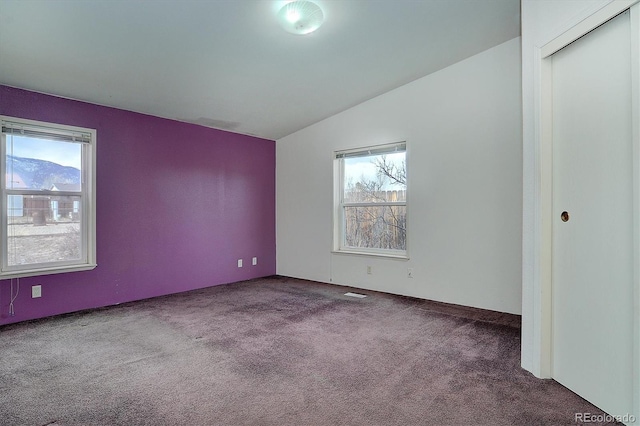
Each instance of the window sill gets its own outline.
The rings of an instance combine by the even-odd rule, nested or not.
[[[97,264],[83,264],[81,265],[76,265],[44,268],[40,269],[7,271],[0,273],[0,279],[5,279],[20,278],[63,273],[85,271],[96,269]]]
[[[331,254],[348,255],[367,256],[371,257],[375,257],[386,258],[394,260],[408,261],[410,257],[406,254],[397,254],[377,252],[362,251],[350,250],[332,250]]]

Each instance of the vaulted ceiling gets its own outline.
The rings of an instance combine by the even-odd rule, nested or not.
[[[246,0],[166,0],[144,1],[94,0],[0,0],[0,83],[36,91],[271,139],[280,138],[362,102],[518,36],[520,32],[520,0],[315,0],[324,11],[325,23],[314,33],[303,36],[289,34],[279,27],[276,17],[278,10],[288,1]]]

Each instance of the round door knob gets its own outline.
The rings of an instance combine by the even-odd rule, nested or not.
[[[564,222],[568,222],[570,218],[570,216],[568,212],[567,211],[563,211],[561,214],[561,220]]]

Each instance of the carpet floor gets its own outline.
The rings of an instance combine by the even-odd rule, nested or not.
[[[552,380],[540,380],[520,368],[520,320],[517,316],[283,277],[270,277],[0,327],[0,425],[378,425],[576,425],[575,413],[603,414],[598,409]],[[349,290],[369,296],[359,299],[343,295]]]

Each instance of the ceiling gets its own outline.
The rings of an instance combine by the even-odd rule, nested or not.
[[[158,0],[152,1],[78,0],[0,0],[0,84],[17,87],[275,140],[388,91],[518,36],[520,32],[520,0],[315,0],[323,9],[326,19],[322,27],[314,33],[304,36],[289,34],[279,27],[276,18],[278,9],[288,1],[248,0]]]

